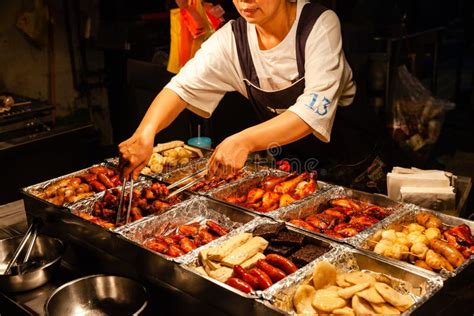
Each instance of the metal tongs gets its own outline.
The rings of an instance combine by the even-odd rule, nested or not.
[[[28,261],[32,251],[37,238],[38,230],[38,222],[34,219],[27,231],[21,240],[19,245],[14,252],[12,257],[3,273],[5,275],[10,274],[12,267],[16,266],[18,270],[18,274],[22,274],[21,266],[24,266]],[[28,244],[26,252],[20,265],[17,262],[20,255],[27,244]]]
[[[117,227],[119,223],[121,218],[121,215],[123,211],[123,204],[127,180],[124,176],[122,183],[122,188],[120,196],[118,209],[117,211],[115,224]],[[129,189],[130,187],[129,196],[128,206],[127,208],[126,215],[125,224],[128,224],[129,220],[132,203],[133,194],[134,182],[133,178],[131,176],[130,182]]]
[[[168,199],[186,190],[201,181],[204,180],[207,174],[208,167],[207,166],[173,183],[168,186],[167,187],[168,190],[174,188],[200,174],[204,172],[206,172],[206,174],[200,176],[185,185],[174,191],[167,196],[167,200]]]

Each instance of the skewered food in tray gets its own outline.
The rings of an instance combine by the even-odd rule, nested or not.
[[[226,240],[222,244],[201,251],[199,255],[199,263],[196,270],[200,273],[225,283],[245,293],[250,293],[256,290],[264,290],[296,271],[329,250],[328,246],[313,244],[306,241],[303,235],[289,231],[280,224],[268,224],[257,227],[252,233],[242,233]],[[283,254],[278,252],[279,247],[284,247],[290,250]],[[306,251],[306,255],[297,253]],[[309,252],[307,247],[314,247]]]
[[[448,227],[443,224],[440,218],[435,215],[428,212],[419,212],[415,218],[416,222],[410,222],[402,224],[396,224],[391,228],[377,231],[368,241],[368,247],[378,254],[395,259],[409,262],[425,269],[435,271],[446,270],[451,272],[464,263],[464,261],[474,254],[474,246],[473,237],[470,228],[465,224],[459,225],[455,227]]]
[[[258,212],[264,213],[273,211],[280,207],[284,207],[296,201],[301,199],[318,190],[318,186],[315,173],[303,173],[299,175],[294,173],[286,176],[266,176],[258,186],[249,190],[247,193],[241,196],[236,195],[232,195],[224,199],[228,202],[252,209]]]
[[[95,166],[90,168],[85,172],[72,177],[67,177],[52,183],[44,188],[44,189],[31,191],[33,192],[31,193],[38,197],[56,205],[62,205],[66,203],[74,203],[80,200],[93,195],[97,192],[99,192],[122,185],[118,174],[115,169],[110,168],[103,166]]]
[[[288,222],[307,230],[325,234],[335,238],[343,238],[352,237],[356,235],[360,232],[372,226],[391,214],[391,210],[371,204],[367,202],[349,198],[337,198],[329,201],[327,206],[323,206],[322,210],[301,219],[293,219]]]
[[[160,183],[153,183],[142,188],[133,190],[130,217],[130,222],[135,221],[147,215],[161,213],[169,207],[181,201],[180,195],[167,199],[169,192],[165,185]],[[97,224],[105,228],[113,228],[125,224],[126,207],[122,208],[121,221],[117,226],[115,223],[119,202],[121,189],[113,189],[109,191],[106,191],[103,197],[94,202],[91,213],[80,210],[73,210],[73,213],[87,220]],[[123,205],[128,205],[129,198],[129,194],[125,193]]]
[[[297,314],[309,314],[362,315],[385,314],[396,315],[409,309],[413,304],[413,300],[409,295],[399,292],[390,285],[383,281],[390,280],[383,275],[370,273],[361,271],[343,272],[338,270],[333,264],[326,262],[318,262],[315,267],[312,278],[309,283],[305,283],[298,286],[293,296],[293,307]]]
[[[177,226],[172,224],[164,230],[165,234],[158,234],[144,241],[143,245],[148,248],[171,257],[178,257],[187,253],[218,238],[227,234],[228,230],[212,220],[205,220],[200,222],[194,222]]]

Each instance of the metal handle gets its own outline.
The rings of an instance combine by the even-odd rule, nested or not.
[[[190,179],[198,175],[203,172],[207,171],[207,166],[203,168],[173,183],[168,186],[167,187],[168,191],[169,190],[176,187]]]
[[[180,193],[193,186],[197,183],[205,179],[205,175],[200,177],[199,177],[182,187],[174,191],[167,196],[166,199],[168,199]]]
[[[119,203],[117,211],[115,225],[118,225],[121,217],[121,213],[122,209],[124,196],[125,192],[126,181],[127,181],[125,177],[124,177],[122,182],[122,186]]]
[[[17,261],[19,256],[26,244],[31,235],[33,230],[35,229],[36,224],[34,221],[29,227],[27,231],[24,236],[20,242],[19,246],[16,249],[4,272],[5,275],[9,273],[12,267],[16,262]]]

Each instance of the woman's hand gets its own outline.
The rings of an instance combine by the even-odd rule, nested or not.
[[[136,180],[141,171],[147,164],[152,154],[155,134],[153,131],[139,131],[137,130],[132,137],[123,142],[119,146],[119,168],[121,171],[121,176],[129,179],[130,175]]]
[[[227,138],[217,146],[209,162],[209,172],[211,176],[223,177],[239,170],[245,165],[248,156],[250,152],[250,147],[244,138],[238,133]]]

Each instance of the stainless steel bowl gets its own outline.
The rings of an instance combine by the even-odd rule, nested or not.
[[[65,284],[54,291],[45,303],[45,313],[52,316],[59,315],[132,315],[137,315],[144,311],[147,305],[147,295],[146,290],[140,283],[128,278],[117,276],[95,275],[78,279]]]
[[[13,269],[13,273],[6,275],[3,274],[13,253],[20,243],[22,236],[0,240],[0,290],[8,292],[18,292],[30,290],[38,287],[48,282],[59,266],[64,250],[64,245],[61,240],[43,235],[39,235],[36,240],[29,261],[26,265],[21,265],[23,274],[18,274],[18,269]]]

